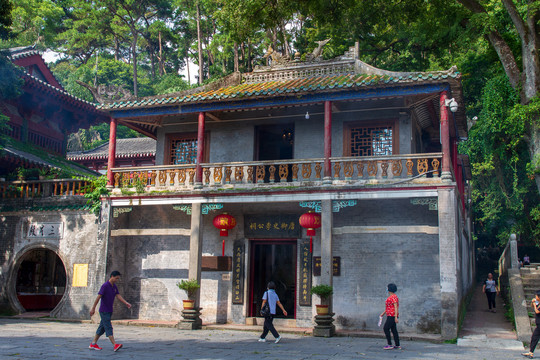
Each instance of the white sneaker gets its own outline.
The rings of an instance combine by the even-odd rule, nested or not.
[[[266,342],[266,339],[262,338],[260,338],[259,337],[258,342]]]
[[[281,338],[281,336],[277,337],[279,338],[276,338],[275,342],[276,344],[280,342]]]

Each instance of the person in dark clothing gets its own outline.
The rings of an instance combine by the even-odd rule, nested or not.
[[[131,304],[126,301],[119,293],[116,283],[120,278],[120,272],[116,271],[112,271],[110,279],[104,283],[101,287],[97,297],[90,311],[90,316],[94,315],[98,302],[101,300],[99,311],[101,319],[100,323],[93,340],[88,349],[97,350],[101,350],[103,349],[96,344],[102,334],[106,334],[113,345],[113,351],[118,351],[123,345],[115,342],[113,334],[113,328],[111,324],[111,318],[113,310],[113,305],[116,298],[127,306],[127,308],[131,308]]]
[[[496,296],[499,292],[499,289],[496,280],[493,279],[493,277],[492,273],[489,273],[485,282],[483,286],[483,291],[486,295],[488,303],[489,311],[493,312],[494,314],[496,311],[496,301],[495,303]]]
[[[264,323],[263,331],[258,341],[261,342],[266,342],[266,337],[269,331],[275,338],[275,343],[280,343],[281,337],[276,330],[273,324],[273,320],[276,314],[276,305],[279,306],[285,316],[287,316],[287,312],[279,300],[278,296],[275,291],[275,283],[272,281],[270,281],[267,286],[267,290],[263,296],[263,300],[261,308],[263,308],[267,301],[270,309],[270,315],[266,316]]]
[[[532,359],[534,354],[533,354],[540,338],[540,289],[536,293],[535,297],[532,301],[532,307],[535,313],[535,317],[536,327],[532,335],[530,342],[530,347],[529,352],[521,354],[524,356]]]
[[[383,328],[387,341],[387,345],[383,348],[384,350],[397,349],[401,349],[398,331],[397,330],[397,326],[399,314],[399,300],[395,293],[397,290],[397,286],[394,283],[388,284],[387,288],[389,295],[385,303],[385,311],[380,315],[381,319],[386,313],[387,318]],[[395,346],[392,346],[390,333],[391,331],[394,338]]]

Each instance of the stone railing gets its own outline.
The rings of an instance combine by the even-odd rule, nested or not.
[[[301,159],[266,161],[218,163],[202,164],[203,173],[202,180],[203,186],[212,186],[285,183],[293,185],[302,185],[317,184],[323,181],[323,158],[315,159]],[[331,158],[332,172],[331,180],[335,183],[353,183],[361,181],[395,179],[409,179],[416,176],[439,178],[442,153],[421,154],[369,157],[349,157]],[[114,188],[145,188],[149,187],[178,189],[187,188],[192,188],[195,183],[196,169],[193,164],[187,165],[173,165],[125,168],[114,168]]]
[[[83,195],[88,190],[90,183],[89,181],[77,179],[54,179],[50,180],[29,180],[5,182],[5,181],[0,182],[0,193],[2,198],[26,198],[37,197],[60,196],[68,196]]]

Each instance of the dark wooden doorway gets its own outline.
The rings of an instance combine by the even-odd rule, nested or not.
[[[296,259],[297,253],[296,248],[297,240],[251,240],[250,263],[250,301],[249,316],[254,317],[259,317],[260,310],[262,302],[262,297],[267,288],[268,281],[273,281],[276,285],[276,292],[280,300],[288,314],[288,318],[296,318]],[[278,318],[284,317],[281,311],[278,308],[276,316]]]

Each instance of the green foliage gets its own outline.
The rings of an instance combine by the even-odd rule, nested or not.
[[[146,187],[146,183],[142,180],[141,180],[139,176],[136,176],[133,181],[133,184],[135,188],[137,194],[141,194],[145,193]]]
[[[8,99],[15,98],[21,94],[22,90],[23,81],[16,66],[14,66],[7,56],[7,52],[3,51],[0,51],[0,99]]]
[[[189,299],[192,299],[193,296],[196,291],[200,288],[200,284],[198,283],[196,279],[191,279],[189,280],[182,280],[176,284],[178,288],[185,291]]]
[[[327,299],[328,299],[329,296],[333,294],[333,287],[329,285],[322,284],[318,284],[320,285],[313,286],[310,291],[310,294],[314,294],[319,296],[323,301]]]
[[[181,76],[174,74],[167,74],[157,79],[153,86],[152,85],[154,94],[158,95],[171,93],[185,90],[189,89],[189,85]]]
[[[86,189],[84,195],[87,199],[87,204],[90,205],[90,211],[99,217],[101,210],[101,201],[102,197],[109,195],[109,191],[106,187],[107,183],[107,177],[104,175],[97,178],[91,180],[91,185]]]
[[[13,6],[10,0],[0,0],[0,39],[6,40],[10,37],[11,33],[10,27],[12,24],[11,13]]]
[[[470,156],[473,175],[472,186],[472,195],[475,227],[481,238],[496,239],[502,244],[506,243],[509,235],[514,232],[520,233],[522,240],[533,241],[539,224],[535,209],[538,209],[539,199],[535,184],[527,173],[529,157],[524,137],[529,114],[519,102],[519,94],[513,90],[505,75],[499,75],[488,81],[484,88],[482,99],[482,109],[475,125],[470,129],[468,141],[460,148]]]

